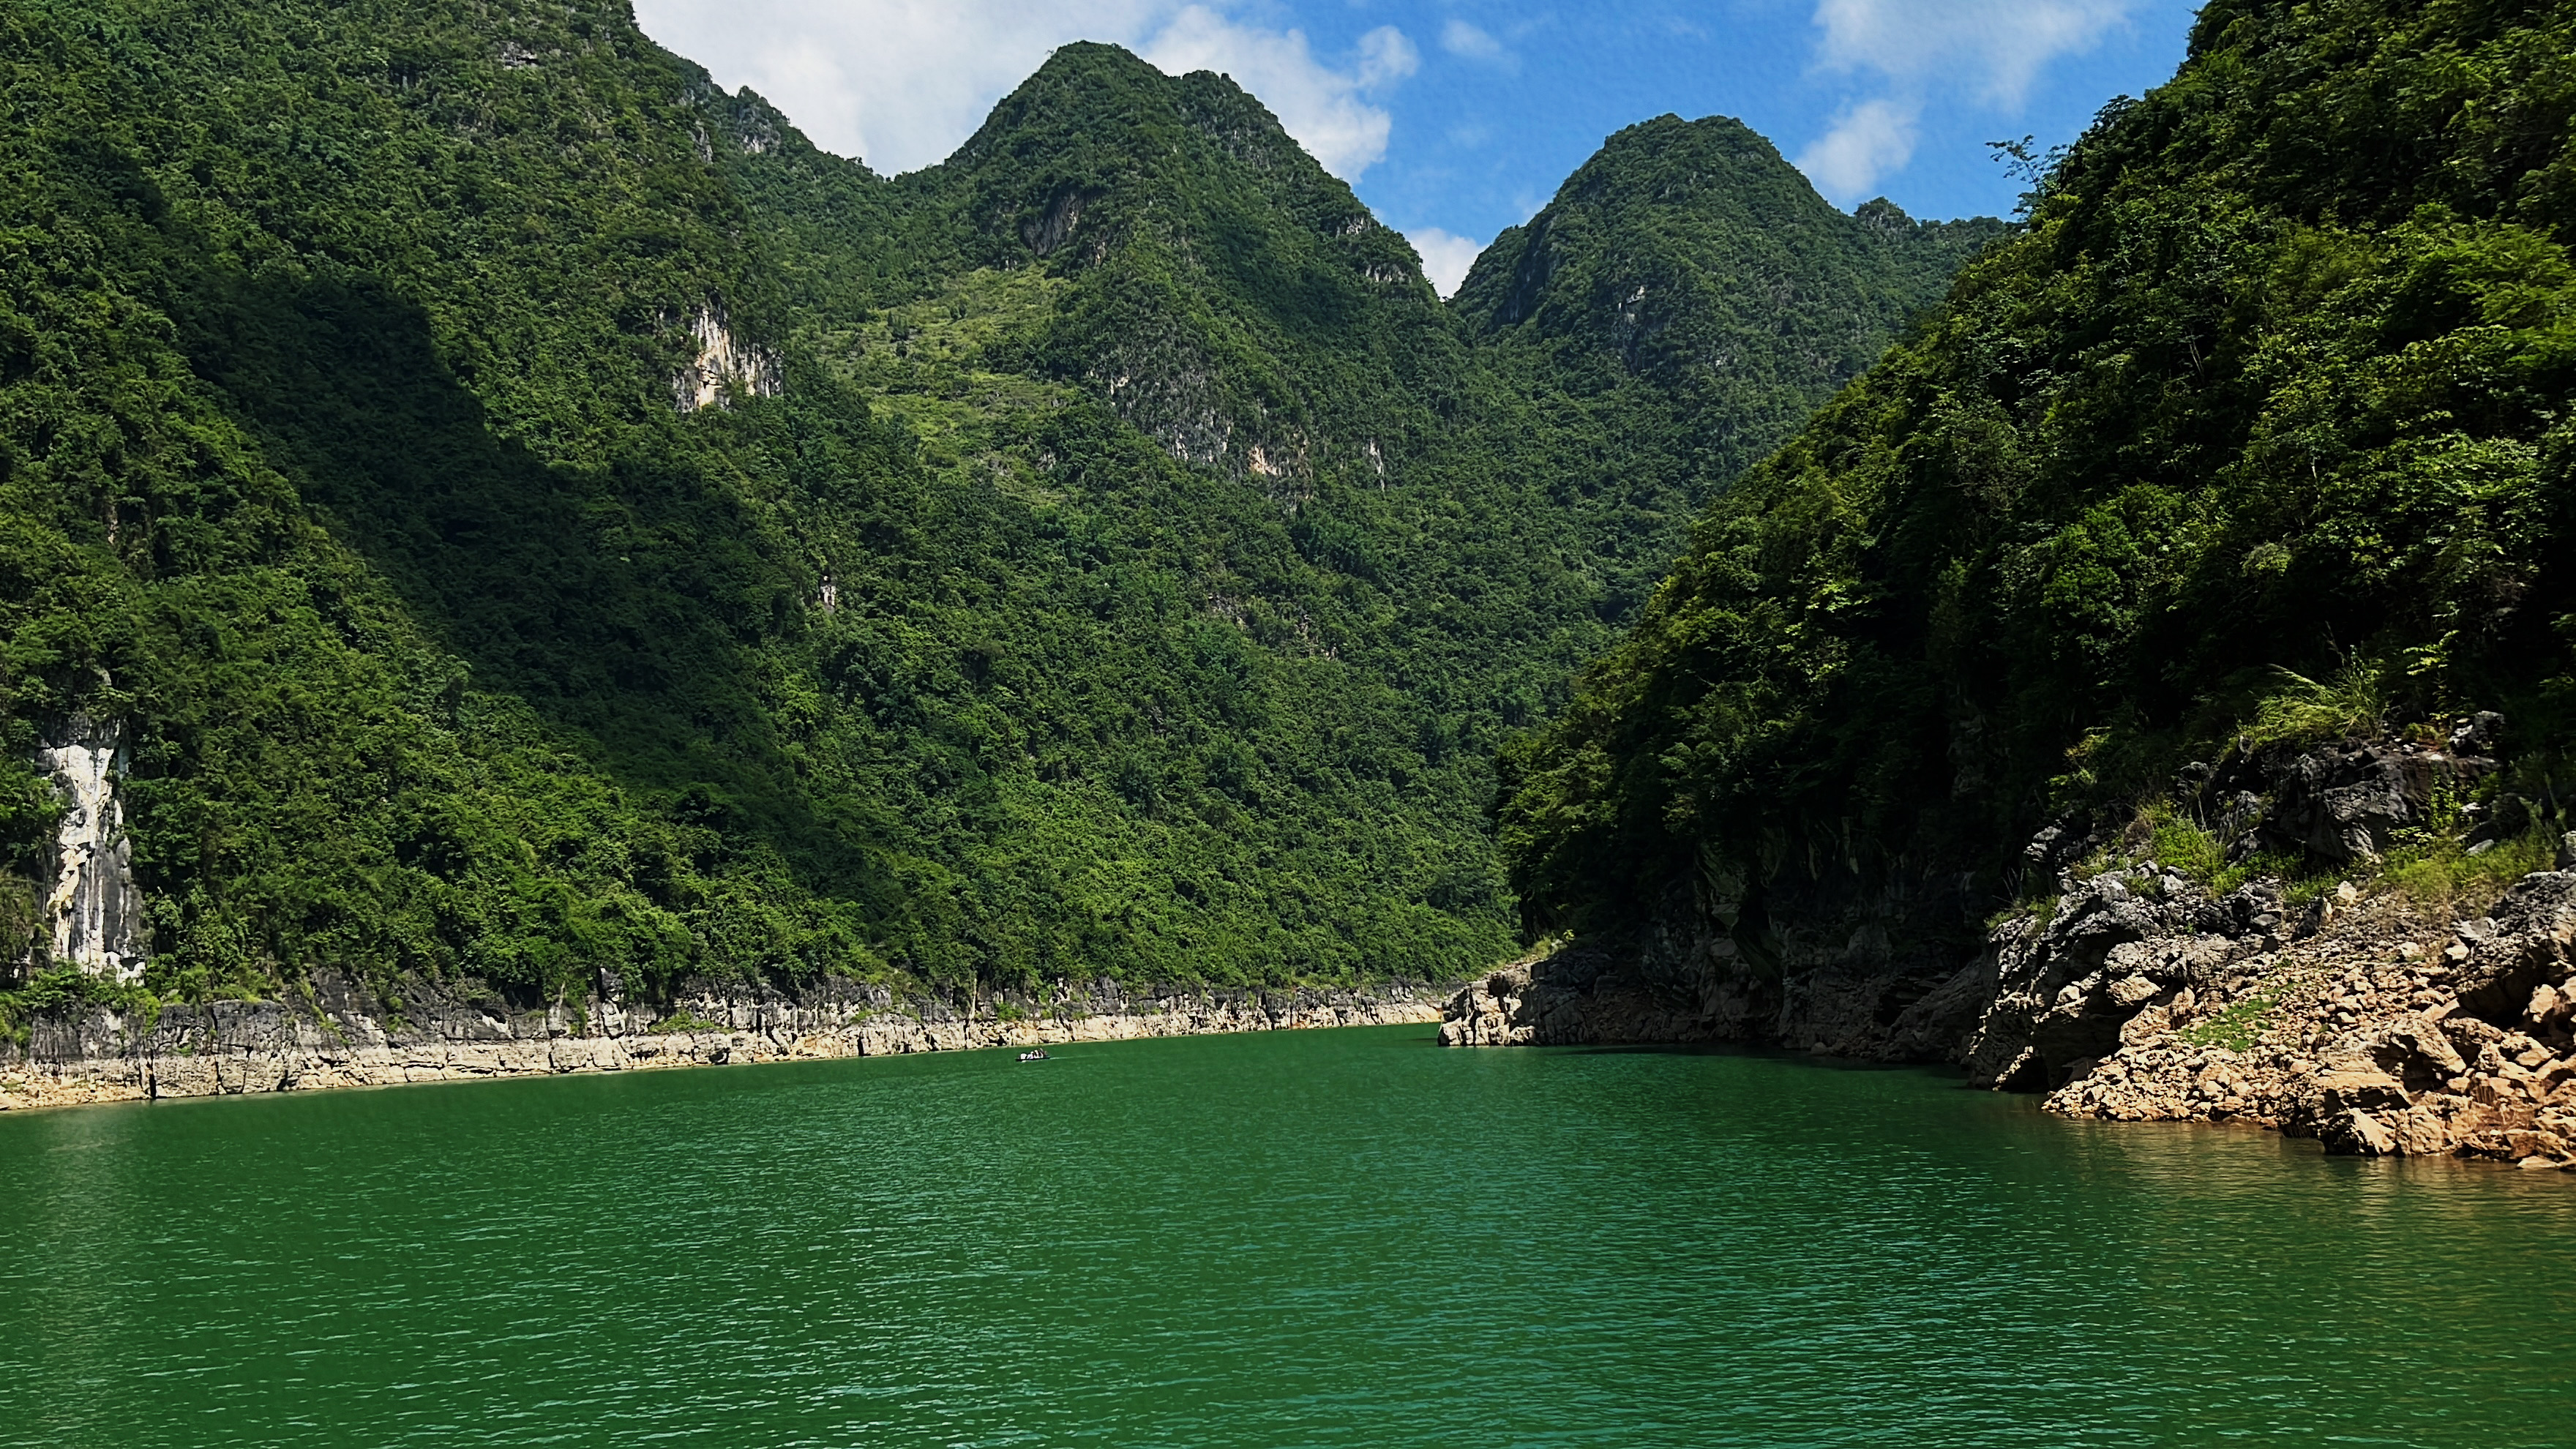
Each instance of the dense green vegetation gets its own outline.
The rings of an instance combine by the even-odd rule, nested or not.
[[[1943,289],[1962,261],[2005,231],[1997,220],[1917,224],[1884,199],[1847,216],[1819,204],[1809,184],[1761,137],[1726,117],[1689,122],[1667,115],[1617,133],[1526,226],[1507,230],[1479,259],[1455,301],[1495,395],[1519,405],[1495,432],[1516,440],[1520,457],[1544,460],[1554,503],[1574,516],[1584,550],[1604,573],[1615,617],[1628,618],[1671,564],[1679,531],[1729,483],[1803,424],[1819,402],[1877,359],[1891,337]]]
[[[1701,876],[1765,883],[1840,872],[1881,879],[1972,871],[1999,897],[2031,828],[2060,811],[2126,811],[2184,761],[2272,739],[2401,726],[2477,705],[2503,708],[2526,784],[2538,790],[2566,756],[2575,636],[2570,396],[2576,392],[2576,6],[2455,0],[2215,0],[2200,15],[2181,74],[2143,101],[2115,103],[2041,181],[2023,234],[1971,263],[1945,306],[1712,508],[1634,632],[1588,674],[1567,716],[1509,750],[1500,830],[1531,924],[1614,920]]]
[[[1845,218],[1731,122],[1658,122],[1618,139],[1549,212],[1556,284],[1526,316],[1438,302],[1408,249],[1222,77],[1168,78],[1109,47],[1068,46],[946,166],[894,180],[816,151],[756,96],[728,96],[641,37],[622,5],[0,2],[0,747],[0,929],[29,942],[56,805],[26,761],[77,714],[125,725],[133,854],[152,920],[148,994],[269,993],[317,968],[474,975],[523,993],[576,997],[607,973],[649,991],[693,975],[792,981],[837,971],[919,986],[1095,977],[1243,983],[1458,974],[1509,950],[1512,913],[1486,818],[1497,742],[1547,715],[1682,543],[1682,520],[1868,357],[1992,227],[1916,227],[1883,207]],[[676,383],[718,323],[743,363],[714,406],[682,408]],[[1601,352],[1632,275],[1657,287],[1659,343]]]

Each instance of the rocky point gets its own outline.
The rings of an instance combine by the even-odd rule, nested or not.
[[[2043,1093],[2049,1111],[2111,1120],[2237,1122],[2318,1138],[2330,1152],[2370,1155],[2447,1154],[2576,1169],[2576,833],[2561,843],[2555,869],[2526,874],[2489,913],[2463,920],[2351,879],[2295,903],[2280,879],[2261,876],[2220,894],[2154,858],[2097,868],[2143,840],[2065,820],[2038,832],[2024,858],[2056,886],[1930,971],[1890,939],[1936,934],[1888,903],[1904,893],[1843,891],[1844,907],[1780,924],[1792,946],[1765,971],[1740,948],[1723,909],[1679,910],[1626,936],[1557,944],[1465,986],[1446,1005],[1441,1039],[1452,1046],[1739,1040],[1865,1060],[1955,1063],[1979,1086]],[[2455,810],[2474,853],[2531,829],[2537,807],[2504,792],[2464,809],[2454,804],[2497,768],[2485,752],[2503,722],[2479,714],[2434,737],[2236,751],[2219,766],[2192,766],[2175,783],[2175,805],[2208,828],[2232,865],[2280,857],[2343,868],[2364,882],[2392,844]]]

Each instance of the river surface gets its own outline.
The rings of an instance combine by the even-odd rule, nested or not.
[[[1361,1445],[2576,1445],[2576,1179],[2459,1164],[2346,1161],[2252,1130],[2071,1124],[1934,1074],[1719,1053],[1440,1050],[1420,1026],[1063,1047],[1043,1065],[992,1052],[76,1109],[0,1119],[0,1445]]]

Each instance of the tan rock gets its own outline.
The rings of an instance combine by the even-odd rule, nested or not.
[[[2352,1155],[2382,1156],[2397,1150],[2398,1139],[2369,1112],[2351,1108],[2339,1114],[2319,1134],[2329,1151]]]

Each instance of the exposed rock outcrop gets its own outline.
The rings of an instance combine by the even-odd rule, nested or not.
[[[2180,994],[2210,984],[2246,958],[2287,944],[2290,914],[2275,882],[2251,883],[2221,900],[2151,862],[2070,885],[2045,920],[2026,917],[2003,923],[1989,938],[1991,988],[1975,1029],[1958,1055],[1979,1083],[2031,1091],[2056,1086],[2072,1072],[2119,1047],[2121,1032],[2144,1011],[2166,1009]]]
[[[1872,892],[1829,874],[1792,896],[1699,886],[1631,933],[1545,951],[1464,987],[1446,1006],[1441,1040],[1457,1046],[1737,1041],[1868,1060],[1957,1063],[1977,1085],[2046,1093],[2050,1111],[2111,1119],[2240,1121],[2318,1137],[2330,1151],[2362,1154],[2447,1153],[2576,1166],[2576,834],[2552,871],[2524,877],[2489,920],[2432,922],[2397,895],[2366,897],[2352,885],[2295,909],[2276,880],[2258,879],[2221,897],[2152,859],[2084,877],[2076,867],[2115,839],[2064,820],[2031,841],[2026,864],[2057,879],[2042,907],[1979,933],[1961,932],[1962,898],[1930,879]],[[2496,767],[2483,752],[2500,720],[2461,719],[2442,746],[2405,742],[2268,750],[2178,780],[2177,800],[2199,812],[2235,861],[2274,851],[2363,864]],[[2479,815],[2473,842],[2528,828],[2529,806],[2504,796]]]
[[[1466,986],[1445,1007],[1440,1041],[1449,1046],[1563,1045],[1599,1042],[1645,1043],[1701,1040],[1711,1035],[1705,1014],[1692,1005],[1655,992],[1632,974],[1621,970],[1618,956],[1598,945],[1580,945],[1525,958]]]
[[[2233,963],[2123,1023],[2120,1046],[2097,1062],[2081,1063],[2047,1100],[2055,1112],[2120,1120],[2242,1120],[2320,1139],[2329,1151],[2370,1155],[2456,1154],[2576,1168],[2576,954],[2576,872],[2529,875],[2511,891],[2492,917],[2437,928],[2397,902],[2367,903],[2338,929]]]
[[[56,739],[39,748],[39,764],[55,785],[63,807],[42,912],[52,961],[124,984],[139,980],[145,964],[141,903],[132,874],[130,852],[117,785],[127,769],[123,724],[75,716]]]
[[[782,390],[782,366],[772,350],[738,340],[724,305],[719,300],[696,309],[688,319],[687,328],[696,350],[692,361],[680,369],[671,382],[674,401],[680,412],[686,413],[710,406],[723,407],[735,393],[756,397],[775,396]]]
[[[1131,996],[1107,980],[1051,1001],[986,1000],[965,1011],[939,1001],[898,1002],[887,988],[830,980],[795,995],[773,989],[702,986],[660,1005],[622,1001],[613,979],[583,1003],[514,1002],[495,990],[418,981],[382,995],[345,976],[326,972],[297,1000],[168,1005],[148,1015],[94,1007],[45,1015],[33,1022],[25,1043],[0,1055],[0,1109],[122,1100],[885,1054],[1247,1031],[1434,1021],[1445,989],[1396,985],[1360,992],[1155,991]]]
[[[2497,765],[2486,753],[2504,721],[2490,712],[2458,720],[2443,745],[2400,739],[2296,748],[2279,744],[2232,757],[2217,767],[2194,766],[2178,784],[2185,805],[2219,834],[2234,862],[2265,852],[2300,855],[2337,864],[2376,859],[2396,831],[2422,823],[2436,798],[2446,792],[2460,799]]]
[[[1979,973],[1984,932],[1971,913],[1975,902],[1957,877],[1925,876],[1868,882],[1847,871],[1830,871],[1786,889],[1753,890],[1737,879],[1703,879],[1669,893],[1663,907],[1629,930],[1529,958],[1478,983],[1452,1007],[1444,1039],[1455,1045],[1565,1045],[1647,1041],[1745,1041],[1868,1060],[1901,1061],[1946,1058],[1974,1026],[1988,993]]]

